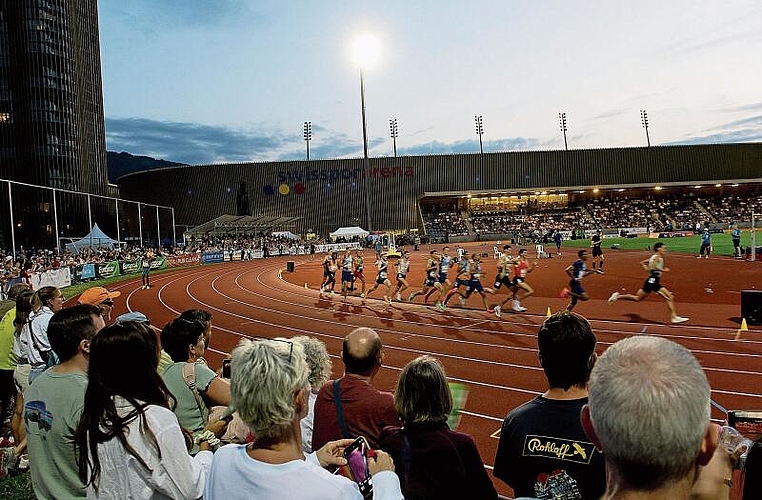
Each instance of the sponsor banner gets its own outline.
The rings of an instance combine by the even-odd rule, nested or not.
[[[359,242],[354,242],[350,243],[340,243],[328,244],[316,245],[316,253],[329,253],[335,251],[340,251],[345,250],[348,248],[360,248]]]
[[[168,266],[167,265],[166,257],[162,256],[158,256],[160,257],[154,257],[154,259],[150,261],[150,266],[151,270],[164,269]],[[142,260],[141,262],[141,268],[142,266]]]
[[[96,275],[98,279],[102,279],[106,278],[115,277],[119,275],[119,266],[117,261],[108,262],[96,264]]]
[[[70,269],[67,267],[63,267],[58,269],[46,271],[42,273],[34,273],[31,278],[32,287],[35,291],[45,286],[54,286],[58,288],[62,288],[70,286],[72,282]]]
[[[190,253],[188,254],[176,255],[170,256],[166,258],[168,267],[173,267],[188,266],[197,265],[201,263],[201,254],[197,253]]]
[[[620,232],[623,231],[627,233],[628,234],[648,234],[648,228],[644,227],[630,227],[628,228],[620,228]]]
[[[263,258],[263,251],[260,249],[256,249],[252,251],[252,258],[256,259],[260,259]]]
[[[80,279],[83,281],[97,278],[95,264],[83,264]]]
[[[203,252],[201,255],[201,262],[205,264],[210,263],[216,263],[224,261],[224,251],[215,251],[213,252]]]
[[[142,261],[120,261],[120,270],[121,274],[133,274],[141,272],[141,267]]]

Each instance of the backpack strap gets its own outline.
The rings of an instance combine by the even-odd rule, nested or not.
[[[187,362],[183,365],[182,373],[183,381],[192,392],[201,416],[205,422],[207,418],[208,410],[199,393],[196,385],[195,368],[195,363]]]
[[[336,379],[333,383],[333,390],[334,402],[336,407],[339,427],[343,438],[348,438],[350,437],[346,423],[344,414],[343,410],[343,406],[340,398],[340,394],[339,387],[340,379]]]

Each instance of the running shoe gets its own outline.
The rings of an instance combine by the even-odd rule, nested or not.
[[[671,318],[671,323],[676,324],[687,322],[690,319],[686,317],[674,316],[676,317]]]
[[[564,299],[568,298],[570,294],[570,290],[567,288],[563,288],[561,292],[560,293],[560,298]]]
[[[400,293],[397,293],[395,298],[396,300],[401,302],[402,300]]]
[[[460,296],[459,297],[460,306],[465,307],[466,303],[466,299],[464,297]]]
[[[364,299],[366,296],[366,294],[365,293],[361,293],[360,296],[360,297]]]
[[[414,300],[415,296],[414,294],[410,294],[408,297],[407,301],[410,302],[412,302]]]
[[[386,297],[385,295],[384,299],[390,306],[392,303],[392,299],[390,297]]]
[[[446,310],[446,306],[442,303],[437,303],[436,306],[437,311],[441,312],[445,312]]]
[[[613,292],[609,298],[608,301],[609,304],[611,304],[617,301],[620,295],[620,293],[618,292]]]
[[[493,311],[496,317],[499,318],[501,317],[501,308],[498,304],[494,307],[494,311]]]

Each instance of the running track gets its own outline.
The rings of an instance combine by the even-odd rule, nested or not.
[[[545,391],[545,380],[537,360],[536,333],[548,307],[557,312],[566,304],[554,296],[564,281],[563,268],[574,259],[564,257],[541,262],[540,268],[528,280],[538,293],[524,302],[530,311],[521,314],[505,313],[500,320],[480,310],[475,296],[469,300],[468,308],[451,307],[444,315],[422,304],[395,303],[391,306],[372,298],[363,306],[359,297],[319,299],[317,289],[321,274],[319,259],[312,261],[306,256],[240,262],[184,269],[152,276],[152,290],[141,290],[138,279],[111,286],[122,291],[113,316],[130,309],[144,312],[159,328],[186,308],[204,308],[213,314],[214,333],[206,358],[216,368],[241,338],[309,335],[324,340],[334,362],[334,375],[343,371],[339,356],[343,336],[355,327],[366,326],[379,331],[385,346],[384,366],[374,384],[380,389],[392,391],[401,368],[410,360],[424,353],[440,358],[451,380],[466,384],[471,391],[458,429],[474,437],[487,467],[491,469],[497,444],[496,434],[507,411]],[[577,311],[590,319],[598,339],[598,352],[625,336],[640,334],[659,335],[688,346],[703,365],[713,389],[713,400],[727,409],[762,409],[762,344],[757,327],[735,342],[738,291],[695,292],[695,302],[678,302],[678,312],[692,318],[689,323],[677,326],[665,324],[666,310],[660,299],[606,306],[605,301],[612,286],[624,284],[633,292],[642,277],[631,269],[643,257],[643,253],[622,254],[615,259],[607,253],[607,276],[594,276],[585,284],[593,299],[578,306]],[[427,251],[413,252],[411,290],[418,287]],[[712,265],[735,265],[754,280],[759,274],[759,264],[712,261]],[[707,262],[669,256],[668,264],[675,268],[684,265],[688,273]],[[286,260],[296,260],[296,273],[285,273]],[[500,494],[511,495],[510,489],[496,480]],[[713,407],[713,418],[720,420],[724,415]],[[671,286],[668,278],[664,281],[671,289],[682,288],[682,283]],[[484,263],[493,266],[491,256]],[[381,289],[373,295],[380,300]],[[678,290],[678,297],[689,295]]]

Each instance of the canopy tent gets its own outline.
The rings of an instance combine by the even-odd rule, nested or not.
[[[246,234],[275,231],[284,231],[295,228],[295,223],[303,218],[300,217],[244,216],[225,215],[220,216],[190,229],[185,232],[185,237],[189,238],[193,236],[197,237],[212,236],[237,236],[240,234]]]
[[[299,236],[295,234],[290,231],[277,231],[272,233],[273,238],[274,237],[284,237],[292,240],[296,240],[299,239]]]
[[[339,238],[342,237],[346,239],[350,239],[356,237],[364,238],[369,235],[369,232],[357,226],[351,227],[344,227],[340,228],[333,232],[329,234],[331,240],[334,241]]]
[[[89,234],[79,239],[72,239],[71,243],[66,243],[66,249],[75,254],[79,252],[81,249],[90,248],[103,248],[112,249],[119,246],[120,243],[106,235],[99,227],[96,222]]]

